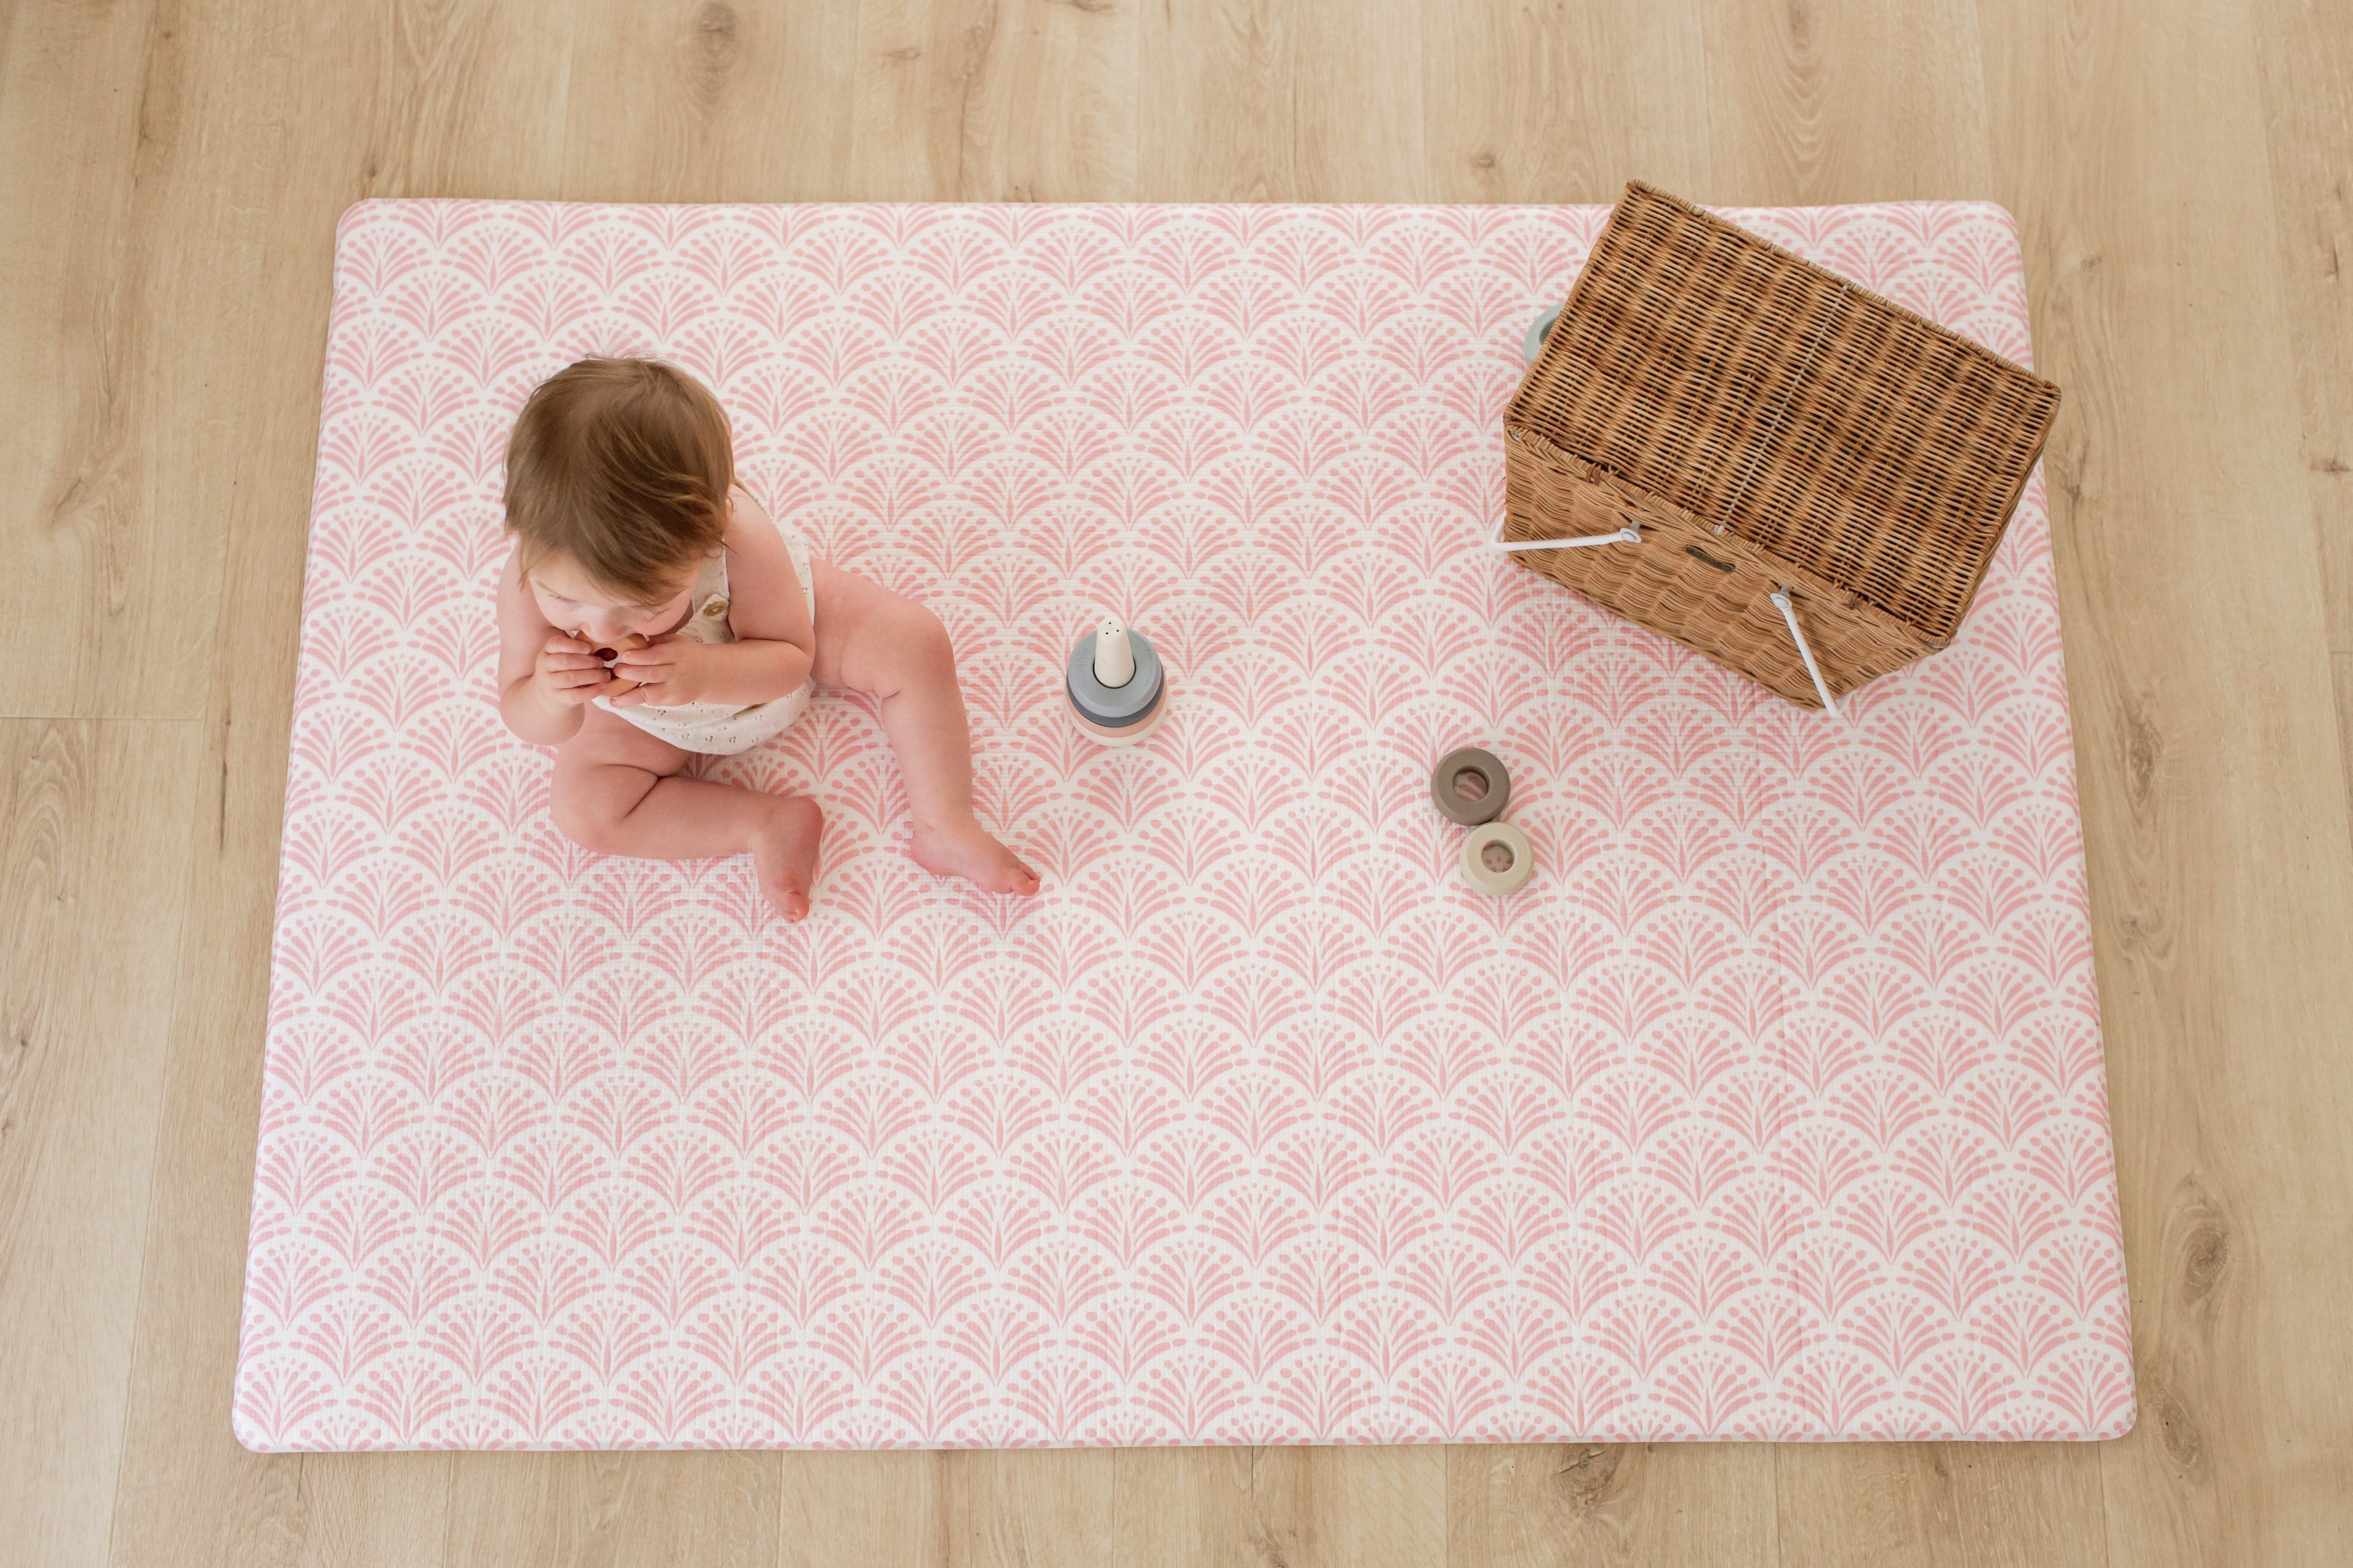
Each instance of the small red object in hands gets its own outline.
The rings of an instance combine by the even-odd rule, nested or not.
[[[595,651],[609,670],[620,651],[631,651],[651,646],[651,640],[639,634],[632,633],[621,645],[620,649],[599,648]],[[608,698],[618,696],[637,689],[640,683],[617,676],[601,689],[599,694]]]

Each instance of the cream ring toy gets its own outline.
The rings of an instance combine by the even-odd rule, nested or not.
[[[1494,820],[1475,826],[1466,838],[1459,860],[1463,881],[1475,890],[1498,897],[1515,893],[1526,885],[1535,870],[1532,847],[1525,833],[1513,824]]]

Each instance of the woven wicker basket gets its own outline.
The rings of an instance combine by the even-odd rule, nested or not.
[[[2060,390],[1991,353],[1656,188],[1630,184],[1506,414],[1507,508],[1500,543],[1583,537],[1594,547],[1514,552],[1520,563],[1748,676],[1793,702],[1813,707],[1948,645],[1971,604],[2045,441]]]

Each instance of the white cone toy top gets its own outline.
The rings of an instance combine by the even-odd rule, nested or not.
[[[1097,682],[1105,689],[1117,689],[1126,687],[1135,675],[1136,666],[1128,629],[1116,616],[1106,616],[1096,631],[1093,670]]]
[[[1072,724],[1082,733],[1107,746],[1132,746],[1150,735],[1164,716],[1165,670],[1148,637],[1116,616],[1107,615],[1072,647],[1066,668],[1066,689]]]

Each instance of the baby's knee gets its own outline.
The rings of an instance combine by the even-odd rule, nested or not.
[[[911,600],[902,600],[891,620],[888,633],[896,661],[906,674],[921,678],[954,675],[955,664],[953,647],[944,625],[934,612]]]
[[[603,791],[584,787],[582,780],[566,780],[559,775],[553,787],[550,803],[550,818],[562,835],[578,846],[597,854],[616,854],[620,822],[628,812],[617,809]]]

